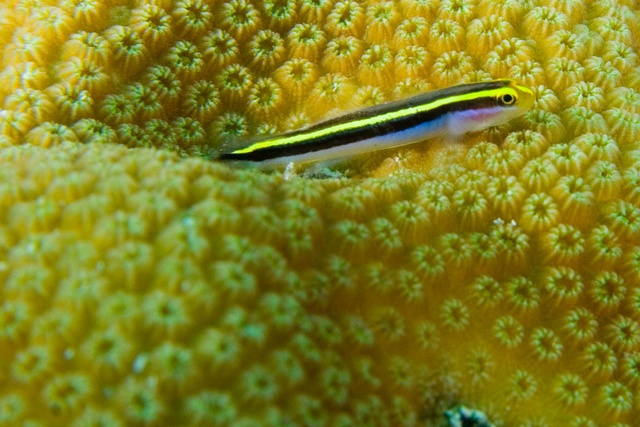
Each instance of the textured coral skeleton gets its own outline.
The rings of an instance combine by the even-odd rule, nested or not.
[[[9,0],[0,4],[0,284],[0,426],[282,426],[440,426],[446,409],[465,407],[481,411],[497,426],[635,426],[640,422],[640,6],[636,1],[342,0],[153,0]],[[533,110],[519,120],[481,133],[460,145],[437,142],[355,161],[351,179],[308,180],[230,168],[205,159],[225,136],[273,132],[300,127],[343,109],[369,105],[450,84],[509,76],[535,88],[538,98]]]

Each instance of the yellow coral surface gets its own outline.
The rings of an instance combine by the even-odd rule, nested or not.
[[[630,427],[640,425],[640,6],[634,0],[504,0],[179,0],[7,0],[0,5],[0,305],[0,426],[438,426],[446,422],[441,411],[459,404],[483,411],[496,426]],[[428,143],[409,149],[367,157],[352,166],[356,178],[315,180],[235,170],[205,159],[225,136],[294,129],[342,110],[403,97],[421,90],[508,76],[535,88],[538,102],[523,118],[473,136],[466,144]]]

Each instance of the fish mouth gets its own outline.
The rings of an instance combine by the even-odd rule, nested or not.
[[[519,95],[518,104],[518,108],[526,111],[530,109],[533,105],[536,99],[536,96],[532,89],[526,86],[518,84],[514,82],[512,87],[517,91]]]

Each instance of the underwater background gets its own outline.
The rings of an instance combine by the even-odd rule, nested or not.
[[[520,0],[4,0],[0,6],[0,334],[0,426],[234,426],[449,426],[442,412],[462,405],[482,412],[495,427],[630,427],[640,425],[640,10],[637,0]],[[229,167],[209,159],[224,138],[295,129],[336,113],[454,84],[509,77],[533,88],[538,100],[524,117],[468,137],[463,144],[437,140],[360,158],[342,167],[348,178],[310,179]]]

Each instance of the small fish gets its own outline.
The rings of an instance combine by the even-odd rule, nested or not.
[[[535,97],[532,90],[509,79],[500,79],[484,82],[458,85],[425,93],[405,99],[385,103],[355,111],[300,129],[279,134],[261,136],[247,141],[243,144],[234,143],[223,145],[219,156],[221,160],[248,162],[262,168],[272,168],[281,166],[341,158],[368,152],[397,147],[418,142],[437,136],[459,139],[464,133],[477,131],[506,122],[525,113],[533,104]]]

